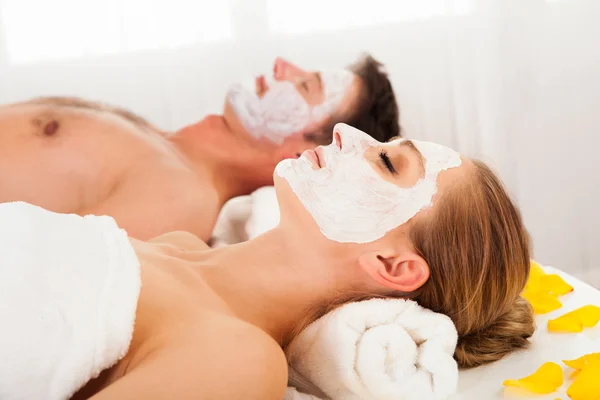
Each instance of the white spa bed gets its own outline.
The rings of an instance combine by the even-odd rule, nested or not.
[[[460,372],[458,391],[450,400],[537,399],[541,400],[568,399],[566,391],[572,380],[566,379],[573,371],[563,364],[562,360],[574,359],[591,352],[600,352],[600,325],[577,334],[566,334],[548,333],[547,328],[547,321],[586,304],[600,305],[600,291],[577,279],[557,269],[550,267],[544,267],[547,273],[557,273],[574,288],[573,293],[560,297],[563,307],[553,312],[536,317],[537,329],[532,339],[532,344],[529,349],[512,354],[504,359],[489,365]],[[236,199],[225,208],[229,216],[223,215],[218,230],[224,239],[223,244],[245,240],[259,235],[277,225],[279,221],[279,212],[274,190],[268,187],[259,190],[252,195]],[[545,362],[555,362],[564,368],[565,383],[558,391],[548,395],[536,395],[513,388],[504,388],[501,383],[507,379],[518,379],[532,374]]]
[[[532,339],[532,346],[527,350],[512,354],[504,359],[489,365],[460,372],[459,389],[457,394],[450,399],[455,400],[533,399],[546,400],[562,399],[567,400],[566,390],[572,381],[568,378],[573,370],[565,366],[561,361],[574,359],[591,352],[600,352],[600,324],[591,329],[587,329],[580,333],[566,334],[548,333],[547,328],[547,321],[579,307],[589,304],[600,305],[600,291],[557,269],[549,267],[544,267],[547,273],[557,273],[574,288],[573,293],[560,297],[563,307],[553,312],[536,317],[537,329]],[[501,383],[507,379],[516,379],[524,377],[533,373],[545,362],[555,362],[563,367],[565,379],[565,383],[558,391],[548,395],[535,395],[513,388],[504,388]]]

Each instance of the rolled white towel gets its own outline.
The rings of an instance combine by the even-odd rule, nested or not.
[[[288,387],[284,396],[283,400],[321,400],[321,399],[312,395],[303,393],[298,391],[293,387]]]
[[[233,198],[224,205],[219,215],[212,234],[212,247],[221,247],[242,242],[256,237],[276,227],[279,223],[279,207],[274,186],[269,186],[258,189],[250,195]]]
[[[246,229],[246,224],[251,215],[252,209],[252,197],[248,195],[234,198],[225,203],[218,217],[213,230],[211,247],[218,248],[248,240]]]
[[[365,301],[347,304],[333,311],[311,324],[296,337],[285,351],[291,367],[333,399],[391,400],[444,399],[456,392],[458,378],[458,366],[453,357],[457,341],[457,332],[451,320],[446,316],[421,307],[413,301],[400,299],[373,299]]]
[[[245,227],[246,235],[248,240],[252,239],[276,227],[280,221],[280,213],[278,201],[276,195],[275,187],[271,186],[258,189],[251,194],[252,201],[251,212]]]

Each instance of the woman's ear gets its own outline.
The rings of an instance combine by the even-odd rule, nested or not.
[[[420,288],[429,279],[430,273],[429,267],[425,260],[413,251],[407,250],[399,254],[387,253],[378,251],[363,253],[359,258],[359,264],[364,271],[375,281],[380,285],[388,289],[407,293],[412,292]]]

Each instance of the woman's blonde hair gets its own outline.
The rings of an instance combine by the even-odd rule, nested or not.
[[[410,233],[411,240],[417,252],[427,261],[430,271],[430,279],[411,297],[424,307],[447,315],[454,321],[459,337],[455,357],[461,367],[472,367],[497,360],[514,350],[526,347],[535,328],[532,309],[520,295],[528,278],[530,268],[529,239],[519,212],[511,200],[503,185],[493,172],[482,162],[474,161],[475,168],[472,177],[452,188],[437,202],[436,211],[431,217],[416,223]]]

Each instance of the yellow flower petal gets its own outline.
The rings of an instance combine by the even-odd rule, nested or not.
[[[600,400],[600,360],[597,360],[585,365],[567,391],[567,395],[573,400]]]
[[[534,260],[530,260],[531,268],[534,273],[541,273],[541,275],[545,274],[545,272],[543,268],[539,263]]]
[[[558,364],[551,362],[545,363],[533,374],[524,378],[516,380],[507,380],[502,384],[505,386],[511,386],[526,389],[534,393],[543,394],[551,393],[563,384],[563,374],[562,369]]]
[[[528,280],[526,284],[525,289],[533,289],[538,290],[539,283],[542,276],[546,275],[546,274],[542,267],[535,261],[531,260],[530,267],[530,272]]]
[[[529,278],[521,295],[531,304],[536,314],[542,314],[551,312],[563,306],[557,297],[573,291],[573,287],[566,283],[559,275],[553,274],[547,274],[539,264],[532,260],[531,265]]]
[[[526,290],[521,294],[532,306],[535,314],[544,314],[553,311],[562,307],[561,302],[554,296],[550,294],[538,291]]]
[[[569,377],[569,379],[573,379],[577,377],[580,372],[579,370],[574,370],[576,371],[573,371]]]
[[[559,296],[572,292],[574,290],[573,287],[566,283],[559,275],[553,274],[548,274],[550,275],[545,275],[540,278],[540,287],[545,291],[551,294]]]
[[[548,330],[551,332],[581,332],[584,327],[594,327],[600,320],[600,307],[593,305],[586,305],[553,320],[548,321]]]
[[[568,319],[570,320],[562,320],[557,322],[556,320],[552,320],[548,322],[548,331],[556,333],[579,333],[583,331],[583,326],[579,321]]]
[[[600,307],[595,305],[588,305],[578,309],[579,313],[579,316],[584,327],[590,328],[595,326],[600,320]]]
[[[586,365],[596,361],[600,361],[600,352],[598,353],[593,353],[587,354],[583,356],[573,360],[563,360],[564,364],[576,370],[580,370]]]

